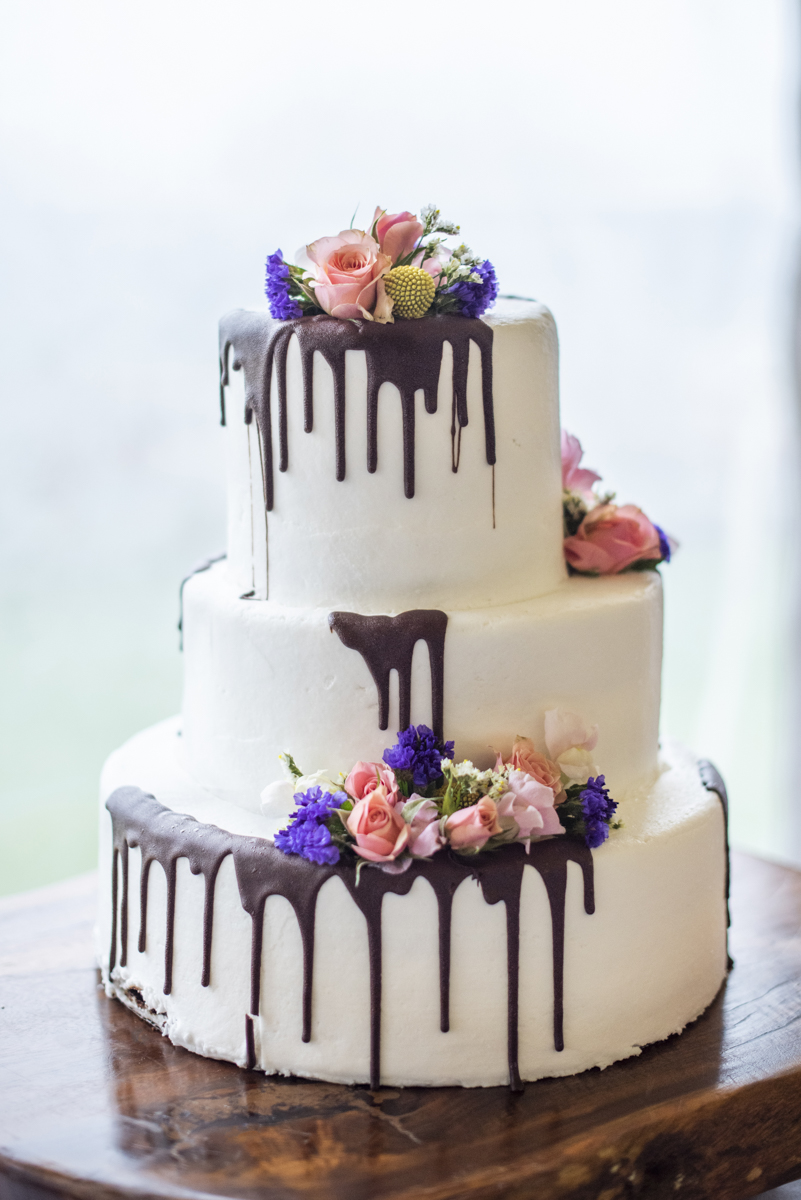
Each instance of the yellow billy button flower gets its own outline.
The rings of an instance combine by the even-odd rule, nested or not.
[[[429,309],[433,301],[435,292],[434,278],[421,268],[410,266],[402,266],[391,269],[383,278],[386,291],[394,302],[392,315],[407,319],[414,319],[423,317]]]

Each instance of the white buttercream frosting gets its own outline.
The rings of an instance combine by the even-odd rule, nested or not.
[[[262,447],[255,422],[245,425],[242,374],[232,371],[227,400],[229,563],[236,589],[285,605],[353,608],[362,613],[396,611],[416,607],[469,608],[520,600],[553,590],[565,577],[561,529],[561,468],[558,407],[558,347],[554,318],[541,304],[505,304],[486,319],[494,330],[493,383],[497,462],[494,470],[486,461],[478,348],[472,346],[467,391],[469,424],[462,430],[460,470],[452,472],[450,346],[445,342],[437,412],[427,413],[418,392],[415,431],[416,485],[413,499],[404,496],[400,399],[394,384],[382,384],[378,408],[378,466],[374,475],[367,472],[366,364],[364,352],[349,350],[346,356],[346,478],[339,483],[334,474],[334,391],[332,372],[318,352],[314,361],[314,427],[304,432],[300,354],[294,338],[290,340],[287,377],[288,471],[277,475],[274,511],[264,516]]]
[[[571,578],[550,594],[512,605],[449,612],[445,648],[444,697],[445,731],[456,743],[456,754],[487,768],[494,763],[496,750],[508,751],[516,735],[531,736],[543,750],[545,712],[556,707],[577,713],[600,730],[594,756],[617,795],[654,776],[658,736],[662,617],[661,579],[652,571],[601,579]],[[225,563],[190,579],[184,590],[184,746],[188,768],[200,781],[233,802],[258,810],[263,789],[283,776],[280,755],[290,749],[302,771],[313,772],[332,764],[347,772],[356,760],[378,760],[394,740],[398,725],[397,685],[391,683],[389,729],[379,729],[377,689],[363,657],[330,632],[327,609],[292,608],[240,598]],[[411,720],[431,724],[430,668],[425,644],[419,642],[413,658]]]

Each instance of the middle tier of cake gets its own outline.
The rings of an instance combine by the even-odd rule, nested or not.
[[[600,727],[596,758],[616,799],[650,784],[657,763],[662,643],[662,588],[658,573],[649,571],[599,579],[573,577],[550,594],[516,604],[444,613],[421,609],[395,616],[409,646],[414,643],[410,670],[392,671],[384,715],[367,645],[355,650],[354,623],[385,620],[313,608],[288,608],[269,601],[241,599],[224,561],[189,579],[184,590],[185,675],[182,736],[186,765],[196,780],[226,800],[258,812],[261,790],[282,775],[279,754],[289,750],[303,771],[348,772],[356,760],[378,760],[408,721],[436,726],[438,708],[445,737],[455,740],[455,755],[485,767],[494,764],[496,750],[508,751],[515,736],[527,736],[544,749],[543,724],[547,709],[563,708]],[[408,712],[401,710],[400,692],[408,687]]]

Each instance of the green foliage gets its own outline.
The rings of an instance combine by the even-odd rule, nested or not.
[[[491,771],[479,771],[469,762],[444,764],[448,761],[443,759],[444,780],[445,786],[438,804],[440,812],[447,817],[462,809],[474,805],[483,797],[488,795],[494,799],[498,798],[506,788],[505,780]]]
[[[321,314],[325,311],[317,304],[313,288],[313,278],[303,268],[287,263],[291,284],[289,292],[289,298],[297,303],[302,307],[304,316],[309,316]]]
[[[582,498],[573,492],[563,489],[563,521],[564,537],[574,536],[588,512],[588,507]]]
[[[584,817],[581,801],[581,795],[584,785],[575,784],[566,789],[567,799],[558,806],[557,813],[561,823],[565,829],[568,836],[584,839],[586,832]]]
[[[302,777],[303,773],[297,765],[292,755],[288,751],[284,751],[279,757],[286,765],[295,780],[296,780]]]

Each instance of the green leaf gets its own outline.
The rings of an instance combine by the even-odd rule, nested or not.
[[[626,568],[626,572],[639,572],[649,570],[656,570],[663,560],[661,558],[657,560],[644,559],[638,561]]]
[[[302,777],[303,773],[297,765],[292,755],[287,750],[278,756],[286,765],[295,780],[296,780]]]

